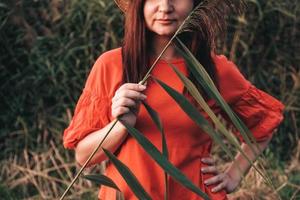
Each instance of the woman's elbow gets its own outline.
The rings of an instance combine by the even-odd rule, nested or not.
[[[76,147],[75,150],[75,159],[77,163],[80,167],[84,165],[86,161],[86,160],[79,149]]]
[[[78,164],[78,165],[82,166],[85,165],[86,162],[90,156],[90,153],[89,155],[83,152],[85,152],[84,150],[77,147],[75,149],[75,159]],[[94,155],[92,159],[88,162],[86,166],[88,167],[93,165],[97,163],[99,163],[106,159],[106,155],[105,157],[103,150],[102,152],[102,149],[100,154],[99,152]]]

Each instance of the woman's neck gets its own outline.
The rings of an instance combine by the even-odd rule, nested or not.
[[[152,38],[152,44],[151,48],[152,52],[152,56],[157,57],[161,52],[167,44],[171,38],[166,36],[160,36],[154,35]],[[171,43],[162,56],[161,59],[166,60],[170,60],[178,58],[180,58],[180,57],[176,51],[175,46],[176,45],[172,44]]]

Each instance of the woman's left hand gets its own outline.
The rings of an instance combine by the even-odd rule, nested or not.
[[[223,189],[225,189],[226,192],[229,193],[233,192],[238,186],[241,180],[241,177],[237,178],[233,178],[230,174],[230,173],[226,171],[221,173],[218,171],[214,161],[211,157],[206,157],[201,159],[201,161],[207,165],[209,165],[201,168],[201,172],[205,174],[210,173],[210,174],[214,174],[214,176],[206,180],[204,180],[204,184],[207,186],[213,185],[217,185],[216,186],[212,188],[212,192],[218,192],[222,190]]]

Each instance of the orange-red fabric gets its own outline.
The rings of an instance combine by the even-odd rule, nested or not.
[[[210,192],[213,186],[207,187],[202,182],[213,175],[202,175],[199,169],[204,165],[200,159],[209,155],[211,149],[212,141],[180,108],[172,98],[153,80],[148,80],[146,92],[148,104],[159,113],[164,126],[169,152],[169,159],[179,169],[195,184],[208,194],[212,200],[220,200],[227,199],[225,191],[214,193]],[[73,118],[69,126],[64,132],[64,146],[71,149],[75,147],[78,142],[91,132],[100,129],[112,120],[110,112],[111,100],[116,90],[121,85],[122,73],[122,67],[121,48],[106,52],[100,56],[91,70],[82,94],[77,104]],[[219,91],[224,98],[243,120],[253,133],[258,141],[272,136],[273,130],[279,125],[283,118],[283,105],[279,101],[255,87],[243,77],[235,65],[224,56],[214,56],[217,72],[216,76],[219,80]],[[129,134],[119,149],[117,157],[129,167],[152,198],[156,200],[163,199],[164,193],[164,172],[139,145]],[[143,106],[141,107],[135,127],[139,130],[160,150],[162,149],[160,134]],[[179,79],[165,61],[159,61],[151,74],[161,80],[182,94],[185,88]],[[169,199],[176,200],[199,200],[202,199],[169,177]],[[105,172],[118,186],[124,194],[126,200],[133,200],[137,199],[113,165],[109,163]],[[112,200],[116,198],[116,190],[102,186],[99,193],[99,199]],[[187,75],[187,70],[183,58],[171,61],[181,72]],[[221,110],[212,99],[207,102],[216,114],[222,114]],[[208,120],[208,116],[199,109]]]

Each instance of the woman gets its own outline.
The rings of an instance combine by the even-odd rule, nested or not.
[[[209,154],[211,149],[212,141],[180,108],[152,79],[148,79],[147,86],[136,84],[142,79],[153,60],[160,52],[192,9],[200,1],[186,0],[118,0],[118,4],[125,13],[125,34],[122,48],[115,49],[104,53],[98,58],[89,75],[85,87],[76,107],[75,113],[69,126],[64,133],[64,146],[75,150],[76,161],[82,165],[107,132],[111,126],[113,120],[120,115],[122,120],[141,131],[155,146],[161,149],[161,136],[143,106],[140,106],[141,101],[145,101],[158,112],[164,125],[169,153],[169,160],[214,200],[226,199],[226,193],[230,193],[237,188],[242,176],[239,172],[239,167],[244,173],[250,168],[249,164],[239,153],[228,169],[223,172],[218,172]],[[256,88],[242,76],[233,63],[227,60],[226,56],[218,56],[212,53],[212,38],[207,38],[199,34],[183,35],[183,39],[212,77],[224,99],[243,120],[253,133],[260,148],[256,150],[259,153],[265,149],[275,129],[282,120],[283,105],[276,99]],[[124,126],[118,122],[105,141],[103,147],[115,153],[119,159],[131,169],[151,197],[156,200],[163,199],[164,193],[164,172],[144,151],[133,138],[128,135]],[[179,92],[184,93],[192,102],[191,98],[186,92],[182,83],[167,63],[172,63],[182,72],[193,79],[187,69],[184,61],[176,51],[172,44],[163,55],[151,74],[155,77],[163,81]],[[202,199],[169,177],[168,195],[170,199],[187,200]],[[109,163],[105,173],[116,183],[123,193],[126,200],[137,199],[123,179],[111,163]],[[99,199],[110,200],[116,198],[116,190],[102,186],[99,195]],[[105,155],[100,149],[88,165],[98,164],[106,159]],[[207,102],[215,113],[224,114],[214,101],[206,96]],[[247,145],[243,143],[242,148],[252,160],[256,159]],[[208,119],[203,111],[199,110]]]

